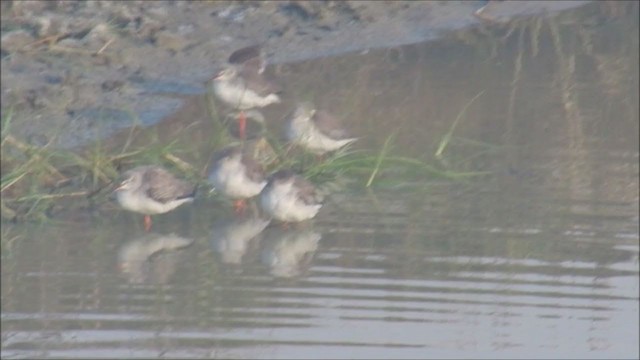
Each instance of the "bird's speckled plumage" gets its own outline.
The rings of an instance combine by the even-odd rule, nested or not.
[[[267,186],[263,190],[260,196],[260,202],[262,209],[274,219],[285,222],[298,222],[310,219],[316,216],[322,205],[314,185],[307,180],[289,170],[281,170],[270,176]]]
[[[280,90],[279,86],[265,78],[263,74],[266,63],[260,46],[256,45],[236,50],[229,58],[227,66],[221,71],[216,76],[213,80],[213,89],[217,97],[228,105],[241,110],[261,107],[280,102],[280,98],[278,94]]]
[[[139,166],[124,173],[124,179],[116,191],[118,201],[122,207],[128,210],[141,213],[147,215],[164,213],[172,210],[186,202],[193,201],[196,189],[194,186],[183,180],[177,178],[171,173],[163,168],[156,166]]]
[[[208,178],[210,183],[218,190],[227,196],[234,199],[243,199],[255,196],[260,193],[267,183],[262,165],[238,146],[231,146],[220,151],[215,155],[211,165]]]
[[[328,152],[337,150],[357,140],[357,138],[353,137],[343,128],[339,119],[326,111],[315,109],[311,103],[300,103],[290,118],[286,127],[288,140],[312,152],[320,155]]]

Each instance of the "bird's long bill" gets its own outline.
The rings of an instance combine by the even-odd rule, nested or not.
[[[123,181],[112,191],[116,192],[121,190],[124,189],[124,188],[127,183],[127,181]]]
[[[213,76],[209,81],[217,80],[221,78],[223,76],[224,72],[224,70],[223,70],[221,71],[220,71]]]

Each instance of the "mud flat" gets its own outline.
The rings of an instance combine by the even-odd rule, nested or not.
[[[188,2],[184,1],[2,1],[2,81],[1,85],[2,115],[12,110],[11,132],[34,145],[74,146],[96,137],[103,137],[135,123],[147,125],[160,121],[180,107],[185,96],[205,93],[204,81],[217,71],[230,52],[239,47],[257,43],[264,43],[270,63],[276,64],[375,48],[396,46],[430,40],[451,31],[471,26],[500,26],[515,17],[554,12],[583,5],[588,1],[513,1],[491,2],[482,14],[488,21],[474,16],[474,12],[485,5],[486,1],[442,2],[398,1],[241,1]]]

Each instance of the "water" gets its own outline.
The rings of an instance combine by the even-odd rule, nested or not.
[[[461,182],[427,179],[419,189],[352,191],[333,195],[312,225],[284,229],[251,217],[234,218],[227,203],[203,198],[170,214],[155,217],[152,235],[143,233],[141,216],[125,213],[109,203],[94,217],[79,214],[44,225],[3,226],[2,259],[2,357],[56,357],[377,358],[473,357],[478,358],[637,358],[639,329],[638,141],[638,4],[630,3],[619,13],[598,3],[553,19],[526,20],[511,33],[496,31],[504,40],[474,30],[457,33],[437,42],[285,65],[272,69],[291,94],[312,100],[349,119],[349,128],[362,135],[358,148],[379,149],[392,131],[396,133],[395,152],[432,163],[440,140],[473,97],[483,92],[462,117],[443,156],[456,170],[489,171],[491,175]],[[162,133],[193,124],[189,141],[207,142],[201,98],[197,98],[163,126]],[[275,130],[290,103],[265,112]]]

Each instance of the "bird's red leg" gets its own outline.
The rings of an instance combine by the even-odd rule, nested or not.
[[[234,210],[236,214],[241,215],[243,214],[246,207],[246,203],[244,199],[239,199],[234,201]]]
[[[244,111],[240,111],[238,118],[239,134],[240,139],[243,140],[245,139],[246,129],[246,116],[244,113]]]
[[[146,232],[149,232],[151,228],[152,223],[150,215],[145,215],[144,218],[144,228]]]

